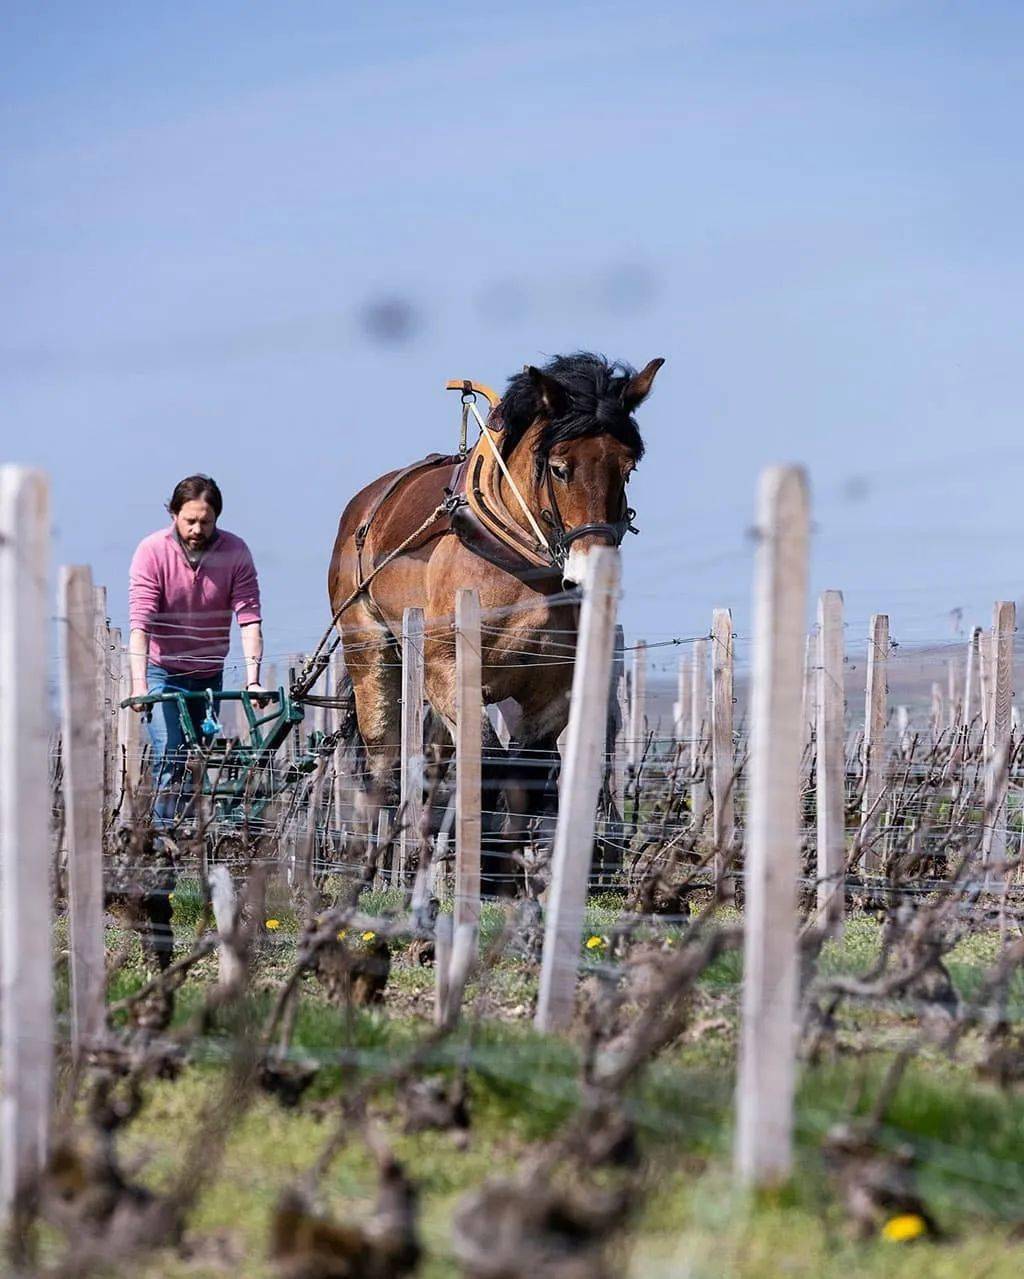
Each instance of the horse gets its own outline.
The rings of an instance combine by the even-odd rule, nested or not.
[[[328,594],[351,682],[361,759],[359,807],[370,830],[378,808],[396,802],[400,758],[401,672],[399,649],[404,608],[418,606],[424,613],[425,695],[437,719],[453,736],[456,716],[454,605],[457,588],[476,589],[484,622],[481,645],[482,693],[485,706],[513,699],[520,711],[513,738],[504,752],[489,721],[484,722],[484,812],[495,810],[499,782],[494,763],[501,756],[509,818],[504,835],[519,833],[551,802],[551,786],[527,786],[511,762],[554,757],[557,739],[567,725],[580,592],[590,551],[601,544],[618,545],[633,523],[625,489],[645,450],[633,413],[648,395],[663,359],[654,359],[642,371],[581,351],[511,376],[469,455],[431,457],[375,479],[354,496],[341,515],[328,574]],[[484,889],[511,892],[515,881],[484,836]]]

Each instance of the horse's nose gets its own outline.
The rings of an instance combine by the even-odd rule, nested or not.
[[[563,568],[562,584],[565,591],[577,590],[584,583],[587,552],[581,546],[575,545],[570,549]]]

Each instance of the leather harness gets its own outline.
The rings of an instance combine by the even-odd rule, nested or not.
[[[441,512],[423,529],[422,542],[453,532],[467,549],[527,584],[560,577],[572,542],[587,535],[604,535],[618,546],[628,531],[635,532],[635,512],[623,502],[623,514],[615,522],[592,522],[567,530],[559,511],[550,470],[546,476],[547,505],[539,515],[550,530],[544,547],[514,519],[500,493],[498,469],[484,447],[482,437],[466,457],[433,453],[395,473],[374,500],[355,534],[357,581],[367,580],[362,554],[374,520],[385,504],[410,477],[428,469],[446,466],[451,468]]]
[[[548,506],[540,512],[540,519],[550,530],[542,544],[513,518],[500,492],[498,473],[500,469],[491,432],[502,430],[493,408],[490,422],[468,456],[431,454],[395,473],[373,501],[354,536],[356,555],[356,587],[333,612],[330,624],[290,688],[293,698],[306,697],[342,639],[335,629],[339,617],[361,595],[386,625],[386,620],[369,592],[376,574],[404,552],[453,531],[465,548],[528,585],[559,581],[572,543],[581,537],[593,534],[607,536],[617,547],[627,531],[638,532],[632,523],[636,513],[623,500],[622,515],[615,522],[593,522],[567,530],[558,508],[550,471],[546,479]],[[451,468],[443,499],[416,530],[369,567],[364,565],[364,551],[375,517],[411,476],[439,466]],[[482,389],[477,383],[449,384],[469,394]],[[492,392],[486,395],[493,405],[498,398]]]

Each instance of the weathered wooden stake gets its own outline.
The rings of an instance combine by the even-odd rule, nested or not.
[[[883,613],[871,616],[868,644],[866,692],[865,697],[864,778],[860,839],[864,846],[864,870],[876,874],[880,865],[880,855],[872,837],[879,823],[879,799],[885,784],[885,732],[887,717],[887,662],[889,650],[889,617]]]
[[[716,609],[713,613],[712,636],[712,756],[713,836],[715,846],[714,867],[716,889],[721,896],[729,898],[733,896],[733,879],[729,867],[735,827],[734,813],[735,769],[733,730],[734,674],[734,651],[732,614],[730,609]]]
[[[106,706],[107,722],[105,734],[106,756],[105,767],[112,807],[116,808],[121,797],[122,772],[119,745],[119,700],[122,672],[122,634],[120,628],[107,628],[106,694]]]
[[[222,940],[218,946],[218,982],[222,989],[233,989],[240,984],[243,977],[243,969],[235,948],[227,939],[231,938],[237,923],[237,899],[229,870],[224,864],[217,864],[208,871],[212,905],[218,934]]]
[[[456,932],[461,924],[477,924],[480,916],[482,700],[481,679],[481,631],[479,598],[475,590],[463,588],[457,591],[455,606],[456,657],[456,844],[454,926]]]
[[[475,964],[478,952],[477,935],[478,929],[475,923],[468,922],[455,926],[453,934],[447,988],[444,1005],[442,1024],[450,1026],[458,1021],[466,986]]]
[[[1008,755],[1010,743],[1011,708],[1013,695],[1013,638],[1015,630],[1016,612],[1014,603],[1004,601],[995,603],[993,614],[993,635],[991,676],[992,698],[990,752],[986,763],[985,788],[986,822],[983,837],[983,848],[987,878],[1000,881],[1006,874],[1007,833]]]
[[[611,694],[614,699],[616,712],[615,718],[616,730],[614,735],[612,765],[612,791],[617,813],[622,818],[625,812],[626,772],[628,752],[626,737],[628,730],[629,704],[624,653],[625,649],[623,628],[618,624],[615,633],[613,660],[610,680]]]
[[[449,984],[453,930],[452,914],[438,914],[435,924],[435,996],[434,1017],[435,1025],[441,1026],[445,1024]]]
[[[979,636],[979,674],[980,712],[982,717],[981,732],[983,759],[987,761],[992,755],[992,716],[994,681],[993,676],[993,632],[985,630]]]
[[[107,624],[107,592],[104,586],[94,586],[94,641],[98,655],[99,671],[96,693],[97,709],[103,732],[103,821],[105,829],[112,803],[111,782],[108,764],[109,741],[108,698],[109,691],[108,662],[109,635]]]
[[[701,638],[694,641],[692,654],[691,715],[690,741],[691,745],[691,810],[694,827],[699,828],[704,818],[708,792],[707,763],[706,747],[709,725],[708,680],[708,639]]]
[[[973,733],[973,721],[978,712],[978,698],[976,694],[976,687],[978,680],[979,654],[982,630],[976,625],[972,629],[968,642],[965,669],[964,694],[964,733],[965,749],[970,750]]]
[[[334,826],[339,832],[344,828],[347,819],[346,806],[346,791],[349,786],[347,764],[343,745],[339,744],[334,750],[333,761],[332,808]],[[347,674],[344,661],[340,648],[332,655],[330,663],[332,696],[339,697]],[[332,732],[338,731],[341,721],[341,710],[334,709],[330,723]]]
[[[827,590],[820,595],[818,607],[817,752],[816,778],[817,846],[817,890],[818,924],[834,933],[841,931],[844,910],[845,824],[845,738],[843,596],[838,590]]]
[[[646,741],[647,726],[646,705],[647,655],[646,641],[638,640],[633,651],[628,749],[629,747],[629,762],[635,773],[642,765]]]
[[[692,665],[689,655],[684,652],[679,655],[677,678],[677,699],[674,705],[674,733],[676,744],[676,759],[681,770],[686,768],[690,753],[688,738],[691,723],[692,675]]]
[[[807,590],[808,530],[808,492],[802,467],[776,467],[763,472],[759,488],[758,519],[759,543],[755,572],[749,811],[746,838],[746,908],[741,1046],[737,1093],[736,1172],[742,1184],[758,1186],[785,1180],[791,1170],[796,1031],[797,954],[796,882],[799,871],[798,817],[800,772],[802,654]]]
[[[958,694],[955,662],[950,658],[947,662],[947,693],[948,715],[948,727],[951,733],[955,733],[959,725],[962,712],[962,702]]]
[[[913,740],[913,733],[910,719],[909,708],[905,705],[898,705],[896,709],[895,724],[898,744],[900,753],[903,758],[908,758]]]
[[[806,751],[813,741],[816,721],[817,687],[816,675],[817,655],[817,640],[815,631],[809,631],[806,636],[805,646],[801,706],[802,724],[802,753]]]
[[[572,1018],[586,892],[593,851],[595,818],[602,777],[608,696],[619,585],[619,553],[614,548],[601,547],[588,553],[573,678],[567,744],[564,761],[565,783],[561,791],[547,909],[536,1026],[544,1032],[564,1028]]]
[[[408,868],[419,845],[423,806],[424,760],[424,614],[421,608],[406,608],[403,613],[401,650],[402,656],[401,757],[401,799],[403,806],[403,819],[398,851],[399,883],[404,885]]]
[[[945,714],[945,705],[942,687],[940,681],[932,681],[931,690],[931,731],[933,742],[937,742],[945,730],[946,725]]]
[[[23,1204],[46,1157],[53,1062],[52,950],[50,892],[50,810],[48,754],[50,731],[48,669],[49,484],[42,472],[15,466],[0,467],[0,797],[0,947],[2,951],[2,997],[0,1001],[0,1071],[4,1084],[0,1101],[0,1207],[6,1220]]]
[[[126,802],[121,821],[131,820],[134,810],[134,800],[138,793],[141,774],[142,741],[141,716],[129,708],[118,706],[118,729],[119,755],[123,758],[125,774]],[[122,651],[119,703],[131,696],[131,677],[127,650]]]
[[[70,930],[71,1036],[74,1053],[99,1040],[104,1029],[105,973],[102,867],[104,748],[103,723],[97,712],[97,687],[103,679],[100,653],[95,644],[95,597],[90,568],[73,566],[61,569],[58,592],[58,620],[61,639],[61,707],[63,754],[63,785],[66,820]]]

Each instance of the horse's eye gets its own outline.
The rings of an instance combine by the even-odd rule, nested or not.
[[[568,481],[569,475],[568,467],[561,463],[553,462],[549,464],[551,472],[556,479],[563,483]]]

